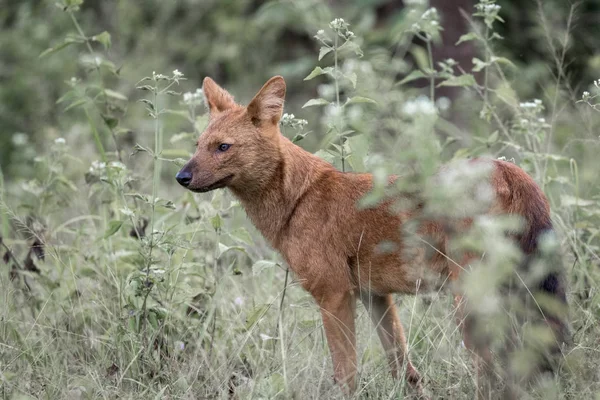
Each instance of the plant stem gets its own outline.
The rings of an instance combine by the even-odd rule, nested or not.
[[[72,11],[67,11],[75,27],[79,34],[85,41],[86,46],[89,53],[93,56],[94,52],[90,42],[79,24]],[[101,89],[104,100],[104,112],[108,114],[108,97],[103,87],[102,82],[103,84],[102,74],[99,66],[94,60],[94,65],[100,81],[102,89]],[[118,160],[121,162],[123,162],[116,135],[112,127],[108,125],[108,122],[102,118],[106,126],[110,132],[114,142]]]
[[[429,62],[431,71],[430,72],[430,99],[432,103],[435,103],[435,72],[434,68],[432,50],[431,43],[431,39],[427,34],[426,39],[426,43],[428,55]]]
[[[344,138],[342,134],[341,117],[339,87],[338,77],[339,73],[338,68],[338,42],[339,38],[337,34],[336,34],[334,42],[334,78],[336,98],[336,113],[338,114],[336,117],[337,121],[336,128],[338,132],[340,138],[341,158],[341,166],[342,172],[345,172],[345,161],[344,142]]]
[[[486,61],[485,59],[486,66],[484,69],[484,103],[487,107],[488,103],[488,87],[489,71],[488,73],[489,64],[491,57],[490,51],[489,46],[486,46],[485,55]],[[486,24],[485,32],[484,36],[486,41],[489,41],[489,28]]]

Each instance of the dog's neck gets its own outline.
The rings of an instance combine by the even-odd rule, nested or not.
[[[248,216],[263,235],[275,248],[279,249],[279,243],[285,236],[286,228],[298,202],[320,175],[326,171],[335,170],[332,165],[297,146],[281,135],[279,150],[280,160],[268,182],[261,186],[260,190],[252,190],[231,188],[232,192],[240,201],[244,207]]]

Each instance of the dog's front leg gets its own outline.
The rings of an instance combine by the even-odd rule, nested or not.
[[[315,298],[319,304],[323,320],[326,335],[332,358],[334,371],[334,378],[336,383],[340,385],[346,394],[351,394],[355,391],[356,385],[355,379],[357,368],[356,343],[355,330],[355,314],[356,298],[353,291],[348,291],[344,292],[332,292],[320,294],[320,296]]]

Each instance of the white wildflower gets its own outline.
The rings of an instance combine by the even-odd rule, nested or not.
[[[23,146],[27,144],[28,142],[28,136],[24,133],[22,133],[18,132],[20,133],[15,133],[12,137],[12,141],[15,146]]]
[[[134,212],[130,209],[126,207],[122,208],[120,210],[122,214],[130,217],[134,215]]]
[[[405,115],[409,116],[426,115],[436,115],[436,108],[429,98],[423,95],[421,95],[415,99],[407,101],[402,107],[402,111]]]
[[[64,145],[66,144],[66,140],[65,139],[61,137],[62,138],[58,138],[54,140],[54,143],[58,145]]]
[[[176,79],[180,78],[184,76],[183,72],[182,74],[178,69],[175,69],[173,72],[173,77]]]

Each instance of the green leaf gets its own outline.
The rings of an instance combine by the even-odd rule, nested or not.
[[[478,72],[482,70],[490,65],[490,63],[485,62],[475,57],[472,60],[474,66],[471,71]]]
[[[318,60],[320,60],[326,55],[330,52],[333,51],[333,48],[325,46],[323,46],[320,48]]]
[[[472,33],[463,34],[456,43],[455,45],[458,45],[464,42],[475,40],[479,39],[478,38],[478,35],[474,32],[470,32]]]
[[[429,57],[426,50],[420,46],[413,46],[410,51],[410,52],[414,59],[417,65],[418,69],[423,70],[430,69],[429,61]]]
[[[229,233],[229,236],[236,240],[240,241],[246,244],[251,246],[255,244],[252,237],[248,231],[244,228],[243,227]]]
[[[499,131],[494,131],[487,139],[487,143],[491,144],[495,143],[498,139],[499,133]]]
[[[317,66],[313,70],[304,80],[310,80],[320,75],[327,74],[333,76],[333,68],[331,67],[322,68]]]
[[[561,205],[564,207],[568,207],[575,206],[584,207],[594,205],[597,203],[596,201],[588,200],[569,195],[561,195],[560,197],[561,201]]]
[[[144,85],[140,86],[137,86],[136,89],[147,91],[151,91],[154,92],[154,87],[150,85]]]
[[[403,79],[399,82],[396,84],[401,85],[419,79],[428,77],[421,71],[419,70],[414,70]]]
[[[114,91],[110,89],[104,89],[104,92],[106,96],[116,99],[126,101],[129,99],[124,95],[118,92]]]
[[[358,96],[353,96],[355,97],[348,98],[345,104],[344,105],[360,103],[368,103],[377,104],[375,100],[366,97]]]
[[[87,103],[87,99],[84,98],[76,101],[67,106],[64,110],[64,112],[68,111],[69,110],[83,105]]]
[[[104,46],[105,50],[108,50],[111,46],[111,34],[106,31],[105,31],[97,35],[93,36],[92,35],[92,40],[100,43]]]
[[[237,250],[243,252],[245,252],[245,249],[243,247],[239,246],[227,246],[221,243],[219,243],[218,248],[218,253],[217,258],[219,258],[225,253],[232,250]]]
[[[250,330],[266,313],[269,309],[270,308],[270,304],[264,304],[254,308],[253,310],[248,316],[246,320],[246,327],[245,325],[246,330]]]
[[[277,263],[276,263],[272,261],[264,260],[260,260],[253,264],[252,268],[253,274],[254,276],[258,275],[263,271],[270,268],[277,266]]]
[[[440,83],[437,87],[443,86],[462,87],[467,87],[476,86],[476,82],[474,77],[470,74],[464,74],[464,75],[453,77],[446,80]]]
[[[356,88],[357,78],[357,77],[356,73],[351,73],[348,75],[344,75],[352,84],[354,89]]]
[[[141,102],[147,105],[151,110],[155,110],[154,105],[151,100],[145,99],[141,99],[137,101],[140,102]]]
[[[46,49],[46,50],[42,52],[39,56],[39,58],[42,58],[57,52],[73,44],[78,43],[78,41],[73,39],[67,38],[64,42],[54,47]]]
[[[214,230],[220,230],[223,224],[223,221],[219,214],[216,214],[215,216],[210,219],[211,224]]]
[[[320,98],[316,99],[312,99],[305,103],[302,107],[303,108],[309,107],[311,106],[326,105],[330,104],[330,102],[324,99]]]
[[[338,52],[347,51],[351,51],[355,53],[358,57],[362,57],[363,56],[363,52],[359,45],[355,42],[351,40],[349,40],[339,47],[338,48]]]
[[[500,57],[492,56],[490,60],[493,63],[503,64],[516,68],[515,64],[510,60],[509,59],[504,57]]]
[[[112,220],[114,221],[110,221],[109,225],[103,237],[105,239],[113,235],[118,232],[121,228],[123,224],[123,221],[117,220]]]
[[[102,117],[107,126],[112,130],[112,129],[116,128],[119,122],[118,119],[104,114],[102,114]]]
[[[310,80],[318,76],[322,75],[326,73],[322,68],[317,66],[313,70],[308,76],[304,78],[305,81]]]

